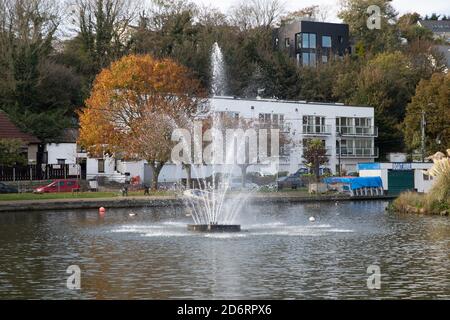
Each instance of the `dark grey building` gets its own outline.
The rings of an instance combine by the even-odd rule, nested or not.
[[[290,56],[297,59],[299,65],[308,66],[314,66],[318,63],[327,63],[331,56],[342,56],[347,53],[350,53],[349,28],[348,24],[329,23],[319,22],[301,19],[282,26],[274,31],[274,45],[277,50],[287,50]]]

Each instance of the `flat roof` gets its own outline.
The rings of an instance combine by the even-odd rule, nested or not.
[[[255,98],[251,99],[247,98],[242,98],[230,96],[214,96],[209,98],[212,99],[228,100],[239,101],[243,101],[262,102],[283,103],[288,104],[286,103],[293,104],[303,104],[310,105],[312,104],[317,105],[330,106],[353,107],[373,108],[375,108],[370,106],[364,105],[347,105],[343,103],[336,103],[338,102],[332,103],[320,102],[296,100],[285,100],[273,99],[263,98],[259,99]]]

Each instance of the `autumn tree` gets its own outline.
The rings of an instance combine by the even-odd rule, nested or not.
[[[97,77],[90,97],[86,102],[86,108],[80,112],[80,143],[87,148],[90,153],[101,155],[105,153],[112,154],[126,160],[145,159],[150,166],[153,174],[152,189],[158,189],[158,176],[163,166],[170,160],[171,152],[174,143],[171,139],[172,131],[177,128],[183,128],[195,114],[199,105],[203,101],[204,93],[198,81],[192,78],[188,69],[169,59],[156,59],[148,55],[129,55],[112,64],[110,68],[104,69]]]
[[[444,74],[436,73],[428,80],[422,80],[417,87],[415,94],[407,107],[405,119],[403,123],[403,128],[406,144],[409,150],[415,150],[421,147],[421,128],[422,112],[425,112],[425,118],[426,124],[425,129],[425,153],[428,154],[438,150],[444,151],[450,147],[450,76]]]

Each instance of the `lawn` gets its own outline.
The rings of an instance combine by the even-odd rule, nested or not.
[[[118,191],[116,192],[92,192],[70,193],[55,193],[35,194],[31,193],[13,194],[0,194],[0,202],[5,201],[35,200],[66,199],[86,199],[105,198],[109,198],[122,197],[121,193]],[[174,194],[166,191],[158,191],[156,192],[150,192],[150,196],[165,196],[172,195]],[[144,196],[144,191],[138,192],[129,192],[129,197],[138,196]]]

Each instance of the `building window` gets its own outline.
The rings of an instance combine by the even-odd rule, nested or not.
[[[331,36],[322,36],[322,47],[325,48],[330,48],[332,47],[332,43]]]
[[[302,33],[302,48],[306,48],[315,49],[316,47],[316,34],[312,33]]]
[[[65,163],[66,159],[57,159],[57,164],[60,165],[65,165]]]
[[[312,133],[327,133],[326,131],[325,121],[325,117],[315,116],[303,116],[303,133],[307,133],[305,134]]]
[[[296,46],[297,49],[301,49],[302,48],[302,44],[301,33],[297,33],[295,36]]]
[[[98,173],[104,173],[105,171],[105,160],[103,159],[98,159]]]
[[[315,66],[316,64],[316,54],[314,53],[303,52],[302,55],[302,65],[305,66]]]
[[[327,63],[328,61],[328,56],[326,55],[322,55],[322,63]]]
[[[285,47],[288,48],[290,47],[290,38],[285,38]]]

